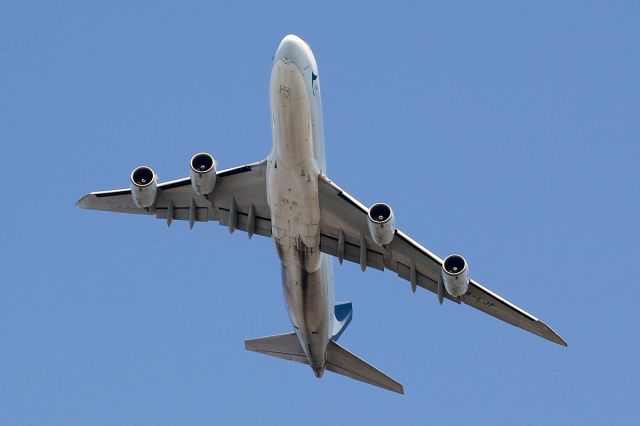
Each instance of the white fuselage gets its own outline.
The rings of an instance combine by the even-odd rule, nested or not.
[[[307,44],[298,37],[291,35],[284,38],[275,54],[270,83],[270,98],[273,147],[268,159],[267,176],[267,195],[271,213],[272,233],[278,254],[282,263],[282,280],[285,302],[295,332],[316,375],[320,377],[324,371],[326,347],[332,335],[334,317],[333,300],[332,262],[329,256],[320,252],[320,211],[318,191],[318,174],[326,172],[320,88],[317,65],[313,53]]]

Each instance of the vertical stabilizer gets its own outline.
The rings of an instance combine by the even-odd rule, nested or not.
[[[332,338],[336,342],[352,320],[353,312],[352,303],[350,302],[335,303],[334,310],[335,320],[333,325]]]

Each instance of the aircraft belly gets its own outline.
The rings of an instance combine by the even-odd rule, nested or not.
[[[282,277],[283,291],[289,315],[299,340],[316,374],[321,375],[324,370],[326,349],[330,336],[332,295],[330,285],[327,281],[327,269],[323,261],[324,257],[320,251],[320,210],[318,190],[318,177],[320,170],[314,158],[312,123],[308,91],[301,74],[295,64],[279,61],[274,66],[271,81],[271,103],[274,146],[268,160],[267,175],[269,204],[271,212],[272,235],[282,264]]]
[[[299,264],[308,272],[315,272],[320,266],[320,211],[318,189],[318,178],[319,170],[313,157],[313,149],[311,117],[307,90],[301,75],[294,65],[283,63],[274,66],[271,84],[271,105],[273,117],[273,127],[274,147],[268,161],[267,176],[269,187],[269,202],[272,218],[272,234],[284,262]]]
[[[324,367],[324,356],[329,337],[329,325],[327,307],[331,305],[327,287],[324,281],[324,267],[310,273],[302,268],[282,263],[282,276],[283,290],[289,316],[299,340],[313,367]]]

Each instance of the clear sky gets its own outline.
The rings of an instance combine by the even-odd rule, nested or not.
[[[640,422],[640,379],[638,246],[640,125],[640,2],[427,2],[390,8],[389,2],[218,2],[135,2],[105,1],[33,2],[0,0],[0,173],[2,178],[0,298],[0,425],[22,425],[407,424],[630,424]],[[242,339],[291,331],[282,298],[278,259],[270,239],[231,234],[215,223],[167,226],[157,219],[78,210],[73,203],[88,191],[127,187],[129,173],[138,164],[150,164],[164,181],[187,176],[190,155],[209,150],[224,168],[263,159],[271,147],[267,88],[273,56],[281,37],[294,32],[309,41],[318,59],[322,87],[329,177],[367,205],[383,200],[393,205],[397,225],[437,254],[462,253],[480,282],[547,322],[569,342],[569,348],[559,347],[463,305],[438,305],[436,296],[423,290],[415,294],[391,272],[359,271],[357,264],[334,265],[337,298],[354,302],[354,319],[340,343],[405,384],[405,397],[328,373],[318,381],[308,367],[245,351]]]

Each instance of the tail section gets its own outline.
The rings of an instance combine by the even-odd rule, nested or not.
[[[334,307],[334,312],[335,318],[332,335],[332,339],[336,342],[351,321],[353,316],[353,308],[351,302],[343,302],[341,303],[336,303]]]
[[[326,355],[326,370],[385,389],[402,394],[404,393],[402,384],[401,384],[363,360],[342,347],[332,339],[328,344]],[[295,333],[290,333],[245,340],[245,349],[292,361],[310,364],[301,346]]]

